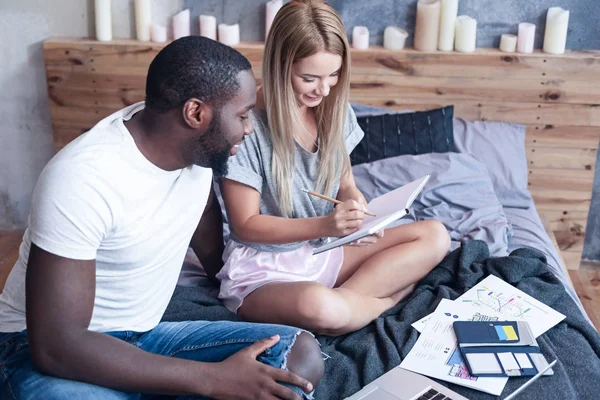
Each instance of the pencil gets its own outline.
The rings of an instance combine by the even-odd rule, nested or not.
[[[336,204],[342,204],[343,202],[339,200],[329,197],[313,191],[312,190],[302,189],[305,192],[310,195],[332,202]],[[364,213],[367,215],[375,217],[376,215],[370,212],[365,210]]]
[[[554,360],[554,361],[547,365],[544,369],[540,371],[528,381],[508,396],[504,400],[509,400],[513,399],[516,395],[520,393],[532,383],[535,381],[554,365],[556,364],[557,360]]]

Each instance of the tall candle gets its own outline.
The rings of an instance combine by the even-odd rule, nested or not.
[[[204,15],[200,15],[199,17],[200,35],[211,39],[216,40],[217,38],[217,30],[216,19],[214,16]]]
[[[112,40],[112,29],[111,6],[111,0],[95,0],[95,20],[96,36],[97,40],[102,41],[108,41]]]
[[[182,37],[189,36],[190,34],[190,13],[189,8],[180,12],[173,17],[173,33],[174,39],[178,39]]]
[[[167,30],[166,26],[157,24],[152,24],[151,27],[151,41],[157,43],[163,43],[167,41]]]
[[[268,36],[269,31],[273,21],[277,13],[283,4],[283,0],[271,0],[266,3],[265,27],[265,41]]]
[[[517,47],[517,36],[512,34],[502,34],[501,36],[500,49],[503,52],[515,52]]]
[[[441,51],[453,51],[454,47],[455,31],[456,21],[458,13],[458,0],[441,0],[440,21],[438,49]]]
[[[352,47],[363,50],[368,49],[369,45],[369,31],[367,27],[363,26],[357,26],[353,28],[352,39]]]
[[[455,43],[455,49],[460,52],[474,52],[476,47],[476,43],[477,21],[469,16],[464,15],[458,17],[456,22]]]
[[[392,26],[387,26],[384,32],[384,48],[390,50],[400,50],[404,49],[405,43],[408,36],[408,33],[398,27]]]
[[[422,51],[435,51],[437,48],[439,36],[440,12],[440,0],[419,0],[417,4],[417,13],[414,43],[415,49]]]
[[[546,25],[543,49],[545,53],[556,54],[562,54],[565,52],[569,19],[570,14],[569,10],[565,10],[559,7],[550,7],[547,14]]]
[[[534,49],[534,43],[536,26],[531,23],[520,23],[518,27],[518,34],[517,49],[519,53],[532,53]]]
[[[141,41],[149,41],[151,36],[151,5],[150,0],[135,0],[134,7],[135,5],[135,11],[136,29],[137,39]]]
[[[238,24],[230,25],[223,24],[219,24],[218,29],[218,38],[219,42],[229,46],[233,46],[240,43],[240,33]]]

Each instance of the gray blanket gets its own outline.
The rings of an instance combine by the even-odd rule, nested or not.
[[[524,391],[520,398],[527,399],[595,399],[600,397],[600,336],[584,318],[557,278],[549,271],[543,254],[533,249],[517,249],[507,257],[490,258],[488,247],[484,242],[474,240],[467,242],[450,254],[429,274],[418,285],[413,294],[362,330],[340,337],[319,337],[323,352],[332,357],[325,362],[326,374],[315,394],[316,399],[340,399],[352,394],[390,369],[398,365],[411,349],[418,337],[418,332],[409,324],[434,311],[441,298],[455,299],[490,274],[494,274],[567,316],[562,322],[537,339],[543,353],[549,361],[558,359],[553,376],[541,378]],[[226,310],[216,298],[218,291],[216,287],[208,285],[200,288],[188,288],[178,287],[164,316],[165,321],[237,319],[235,315]],[[441,382],[470,399],[493,399],[498,397],[462,387]],[[503,398],[526,382],[528,378],[510,378],[503,393]]]

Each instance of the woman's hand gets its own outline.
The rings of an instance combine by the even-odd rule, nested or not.
[[[376,243],[379,239],[384,237],[384,231],[383,229],[373,234],[352,242],[348,244],[348,246],[363,247]]]
[[[362,224],[364,217],[364,205],[354,200],[349,200],[336,206],[331,214],[325,218],[325,224],[324,229],[325,237],[342,237],[352,233],[359,229]]]

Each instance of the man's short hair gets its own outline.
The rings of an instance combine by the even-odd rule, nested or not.
[[[151,63],[148,72],[146,84],[146,106],[156,111],[165,112],[182,106],[191,98],[197,98],[206,103],[220,107],[236,95],[240,88],[237,78],[239,72],[251,69],[251,64],[242,54],[230,47],[210,39],[199,36],[188,36],[176,40],[166,46],[159,52]]]

